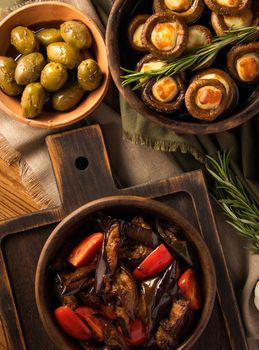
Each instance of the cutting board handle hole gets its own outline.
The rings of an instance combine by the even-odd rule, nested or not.
[[[86,157],[82,156],[81,156],[77,158],[76,157],[75,163],[75,167],[80,170],[84,170],[87,169],[89,162],[88,164],[88,159]]]

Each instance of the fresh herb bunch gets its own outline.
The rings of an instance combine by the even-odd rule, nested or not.
[[[122,86],[125,86],[132,83],[137,83],[133,89],[134,90],[138,89],[145,82],[152,77],[157,76],[158,79],[163,76],[171,76],[176,74],[176,73],[184,71],[192,66],[196,67],[192,70],[196,70],[200,68],[215,57],[220,50],[231,44],[240,44],[249,41],[254,41],[259,31],[259,27],[251,26],[238,29],[229,29],[224,36],[215,36],[211,43],[194,50],[191,52],[181,57],[170,60],[166,60],[166,65],[159,69],[154,70],[147,72],[139,72],[123,68],[120,69],[129,74],[127,74],[120,77],[123,79]],[[139,82],[141,78],[142,82]]]
[[[242,236],[251,240],[251,244],[248,248],[258,255],[259,253],[259,208],[249,196],[249,195],[237,177],[233,178],[230,174],[229,163],[229,158],[230,154],[218,152],[216,158],[207,155],[206,166],[207,170],[216,182],[216,186],[212,195],[229,219],[227,222],[239,231]]]

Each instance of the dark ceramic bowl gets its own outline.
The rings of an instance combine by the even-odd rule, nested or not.
[[[225,116],[221,116],[214,121],[210,122],[205,122],[192,118],[184,108],[177,113],[171,116],[153,111],[145,105],[138,94],[132,90],[130,86],[122,87],[121,85],[122,81],[121,76],[126,74],[120,69],[122,67],[134,70],[136,64],[145,54],[135,54],[129,43],[127,36],[127,29],[131,18],[137,14],[152,14],[152,0],[115,0],[109,17],[106,34],[106,45],[110,70],[117,87],[130,106],[144,117],[162,127],[186,134],[203,134],[218,133],[235,127],[242,124],[254,116],[259,112],[259,90],[258,86],[248,87],[239,86],[240,97],[239,102],[233,111]],[[225,68],[225,58],[227,51],[219,54],[210,68]],[[205,15],[197,22],[210,27],[210,17],[205,11]]]
[[[215,298],[216,286],[215,272],[213,262],[207,247],[200,235],[191,224],[176,211],[169,206],[154,200],[132,196],[115,196],[99,199],[91,202],[83,206],[76,210],[64,219],[54,230],[48,239],[44,246],[39,259],[36,272],[35,287],[36,301],[40,317],[46,330],[53,341],[57,345],[58,349],[75,350],[81,349],[80,345],[61,330],[54,317],[54,298],[52,292],[50,273],[49,266],[58,255],[60,250],[64,243],[71,240],[73,236],[82,230],[87,231],[87,222],[93,215],[100,211],[107,214],[119,217],[138,215],[148,216],[152,215],[170,223],[171,222],[178,224],[184,232],[187,240],[191,242],[199,262],[199,266],[200,270],[199,279],[202,286],[202,307],[200,316],[193,331],[177,349],[190,349],[200,336],[205,328],[210,318],[214,303]]]

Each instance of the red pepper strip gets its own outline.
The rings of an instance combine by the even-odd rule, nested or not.
[[[143,280],[155,277],[157,276],[167,268],[173,261],[173,257],[168,250],[164,244],[160,244],[156,249],[149,254],[133,272],[133,277],[137,280]]]
[[[56,309],[54,313],[57,320],[59,324],[65,331],[67,333],[71,336],[81,341],[85,341],[89,340],[92,336],[92,333],[85,323],[67,306],[61,306]]]
[[[99,319],[94,316],[95,315],[99,313],[99,311],[89,307],[84,306],[86,307],[78,307],[75,311],[76,314],[80,316],[83,320],[85,320],[88,325],[91,329],[99,341],[103,341],[104,336],[103,333],[103,328],[102,324]]]
[[[189,307],[192,309],[199,309],[201,306],[201,302],[200,293],[197,280],[196,274],[193,268],[190,268],[184,272],[180,277],[178,281],[178,285],[183,295],[186,299],[190,301]]]
[[[137,319],[133,321],[130,321],[129,325],[129,329],[130,337],[128,338],[126,338],[127,344],[131,346],[135,346],[140,345],[144,343],[148,340],[148,335],[147,330],[145,325],[141,320]]]
[[[86,265],[91,263],[94,259],[97,253],[100,251],[102,244],[104,236],[103,233],[94,233],[87,237],[83,240],[76,246],[74,248],[70,254],[68,258],[68,261],[74,266],[78,268]]]

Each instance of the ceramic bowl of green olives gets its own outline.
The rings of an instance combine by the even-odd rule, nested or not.
[[[25,5],[9,15],[0,24],[0,35],[1,39],[0,56],[0,108],[11,117],[35,127],[54,128],[62,127],[74,123],[90,114],[98,105],[105,95],[109,84],[109,72],[105,44],[101,31],[93,20],[78,10],[64,3],[51,1]]]

